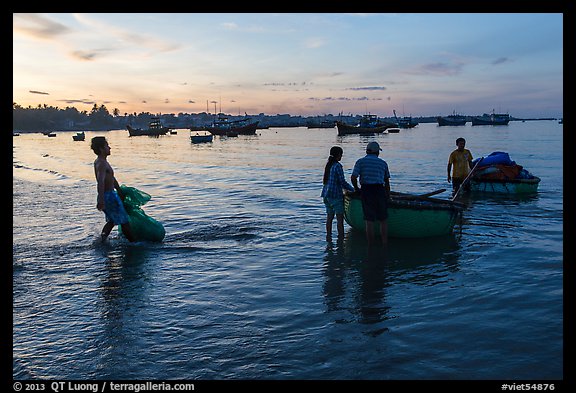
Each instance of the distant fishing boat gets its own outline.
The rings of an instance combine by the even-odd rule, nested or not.
[[[307,128],[334,128],[335,126],[335,121],[327,120],[321,120],[323,121],[317,122],[311,121],[306,123]]]
[[[74,135],[72,135],[73,140],[76,141],[84,141],[85,139],[85,134],[82,130],[82,132],[78,132]]]
[[[464,205],[454,201],[409,194],[392,192],[388,209],[388,236],[402,238],[416,238],[446,235],[452,233],[454,227],[460,214],[464,210]],[[362,204],[360,195],[356,193],[346,193],[344,201],[344,219],[353,228],[360,231],[365,231],[365,222],[363,216]],[[375,232],[379,232],[379,224],[375,223]]]
[[[212,142],[213,140],[213,136],[214,135],[209,132],[199,133],[202,131],[191,131],[190,135],[191,141],[193,144]]]
[[[497,113],[493,112],[494,113],[490,114],[485,113],[481,116],[476,116],[472,117],[472,126],[481,125],[508,125],[510,118],[509,114]]]
[[[255,135],[259,122],[258,120],[254,121],[249,117],[246,117],[242,119],[235,120],[231,120],[221,112],[211,125],[202,128],[214,135],[227,136],[250,135]]]
[[[169,128],[162,125],[159,117],[153,117],[151,120],[147,129],[134,128],[129,125],[126,126],[129,132],[129,136],[155,136],[164,135],[169,132]]]
[[[44,133],[43,131],[43,134],[49,137],[56,137],[57,134],[54,132],[49,131],[45,131]]]
[[[457,114],[454,110],[453,114],[446,116],[438,116],[437,119],[438,126],[463,126],[466,124],[467,120],[466,116]]]
[[[387,128],[394,127],[394,124],[387,123],[379,119],[377,115],[367,114],[362,116],[358,124],[354,125],[349,125],[344,123],[340,121],[337,121],[336,124],[338,131],[338,135],[359,134],[369,135],[379,133],[383,133]]]
[[[396,112],[397,111],[393,110],[394,115],[397,125],[398,128],[412,128],[420,124],[416,121],[410,116],[397,117]]]

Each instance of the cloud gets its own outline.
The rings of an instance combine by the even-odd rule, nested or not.
[[[92,105],[96,103],[94,100],[82,99],[63,99],[58,101],[64,102],[68,104],[79,104]]]
[[[219,25],[226,30],[243,32],[254,33],[258,33],[267,32],[265,31],[267,30],[260,26],[246,26],[248,27],[241,26],[234,22],[224,22]]]
[[[266,82],[262,84],[265,86],[295,86],[299,84],[296,82]],[[305,84],[305,82],[301,83],[304,84]]]
[[[98,56],[99,58],[100,54],[98,50],[94,51],[74,50],[69,53],[74,59],[85,61],[90,61],[95,60]]]
[[[501,57],[497,59],[491,62],[493,63],[490,64],[495,65],[501,64],[512,61],[509,58],[505,57]]]
[[[181,45],[172,43],[143,34],[136,34],[129,31],[98,20],[85,14],[73,14],[81,26],[73,29],[39,14],[29,13],[15,14],[13,16],[13,32],[38,40],[50,41],[57,45],[73,59],[81,61],[95,61],[112,51],[119,53],[128,49],[143,48],[148,52],[143,55],[149,57],[162,53],[173,51],[179,49]],[[101,49],[104,41],[106,46],[111,44],[110,48]],[[64,34],[68,35],[66,40],[61,39]],[[101,48],[94,48],[94,42]]]
[[[109,34],[120,41],[124,41],[133,46],[134,45],[150,49],[154,52],[169,52],[180,48],[180,44],[175,44],[146,35],[141,34],[137,34],[110,24],[97,21],[96,19],[87,17],[86,14],[73,14],[77,21],[94,30],[93,33],[98,35]]]
[[[313,37],[309,38],[305,41],[304,46],[307,48],[313,49],[318,48],[324,45],[325,45],[325,41],[323,38],[319,37]]]
[[[227,30],[236,30],[238,29],[238,25],[236,23],[232,22],[225,22],[221,24],[222,27]]]
[[[464,63],[458,63],[452,64],[441,62],[431,63],[425,64],[413,70],[406,71],[408,74],[419,75],[426,75],[447,76],[451,76],[460,74]]]
[[[62,24],[55,22],[36,13],[15,13],[13,16],[13,31],[30,37],[36,39],[48,40],[70,32],[71,30]]]
[[[313,101],[380,101],[383,99],[381,98],[372,98],[364,96],[360,97],[326,97],[322,98],[316,97],[309,97],[308,100]]]
[[[45,95],[49,95],[49,93],[45,92],[37,91],[33,90],[29,90],[29,93],[36,94]]]
[[[344,90],[362,91],[366,91],[364,90],[371,91],[386,90],[386,87],[380,86],[370,86],[368,87],[355,87],[347,88]]]

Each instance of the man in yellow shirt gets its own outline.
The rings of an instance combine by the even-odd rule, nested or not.
[[[452,183],[453,189],[453,193],[456,193],[465,179],[472,169],[472,162],[473,158],[471,152],[465,148],[466,140],[461,137],[456,140],[457,149],[450,154],[447,167],[447,181]],[[464,188],[464,190],[469,190],[469,182]],[[451,174],[451,168],[452,170],[452,177]]]

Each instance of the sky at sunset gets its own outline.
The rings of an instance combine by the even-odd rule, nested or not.
[[[13,101],[24,107],[45,104],[62,108],[70,106],[89,111],[94,104],[124,113],[193,113],[216,110],[231,114],[286,114],[308,116],[328,114],[377,114],[384,117],[394,115],[433,116],[457,113],[476,115],[493,111],[506,112],[515,117],[563,117],[563,15],[559,13],[455,13],[437,14],[251,13],[226,14],[222,13],[160,13],[42,14],[13,14]]]

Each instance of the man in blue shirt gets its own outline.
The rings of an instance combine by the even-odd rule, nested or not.
[[[390,175],[387,163],[378,157],[380,151],[382,150],[376,141],[368,143],[366,150],[366,156],[357,160],[354,167],[351,177],[351,182],[355,189],[361,191],[362,204],[366,229],[366,234],[369,246],[372,242],[374,237],[374,222],[379,221],[382,244],[387,245],[387,219],[388,215],[387,210],[390,193],[390,185],[389,181]],[[360,182],[361,188],[358,187],[358,178]]]

